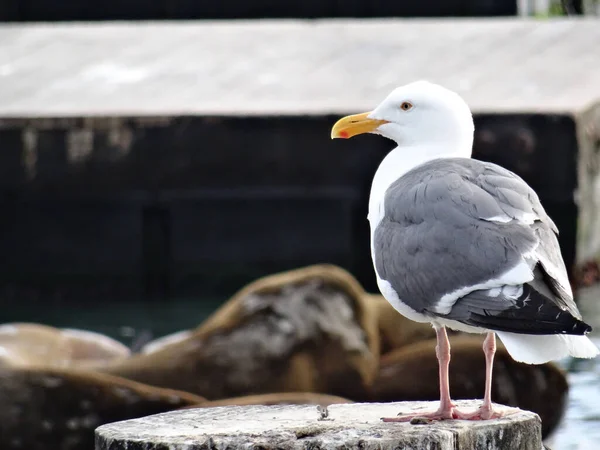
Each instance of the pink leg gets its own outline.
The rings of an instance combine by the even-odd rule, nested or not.
[[[391,418],[381,418],[385,422],[408,422],[414,419],[421,418],[433,420],[445,420],[449,419],[472,420],[485,420],[499,418],[516,410],[509,408],[505,408],[501,410],[493,408],[491,398],[493,363],[496,349],[495,332],[488,333],[483,344],[483,350],[485,355],[486,365],[486,376],[484,400],[482,406],[475,411],[468,413],[458,410],[453,404],[450,397],[449,382],[450,345],[445,327],[436,328],[437,340],[436,353],[439,363],[440,397],[440,405],[437,411],[432,412],[416,413],[401,415]]]
[[[457,418],[468,420],[487,420],[504,416],[508,411],[495,410],[492,405],[491,395],[492,385],[492,378],[494,358],[496,350],[496,342],[495,333],[488,332],[483,344],[483,350],[485,355],[486,365],[486,374],[484,398],[482,406],[472,413],[463,413],[457,412]]]
[[[483,348],[486,362],[486,376],[484,398],[482,408],[488,411],[492,412],[492,402],[491,397],[493,368],[495,352],[496,352],[496,338],[494,332],[489,332],[486,337],[483,344]]]
[[[437,411],[421,413],[413,413],[391,418],[381,418],[385,422],[405,422],[410,421],[414,418],[424,418],[434,420],[438,420],[451,419],[455,418],[455,409],[450,397],[449,380],[449,365],[451,357],[450,352],[450,343],[446,332],[445,327],[436,328],[436,334],[437,338],[436,353],[439,365],[440,401],[440,405]]]
[[[440,398],[440,404],[439,411],[448,418],[452,418],[452,411],[454,407],[451,401],[449,383],[449,366],[451,358],[450,343],[444,326],[439,329],[436,329],[436,332],[438,343],[436,347],[436,353],[439,363]]]

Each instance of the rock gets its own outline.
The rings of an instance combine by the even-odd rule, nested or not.
[[[364,397],[367,387],[372,381],[377,371],[379,354],[379,338],[374,310],[367,305],[365,293],[356,280],[344,270],[331,265],[318,265],[262,278],[245,287],[188,336],[145,354],[135,355],[126,360],[100,367],[101,371],[149,384],[192,392],[212,400],[255,394],[278,392],[305,392],[324,393],[350,398]]]
[[[568,385],[565,373],[554,364],[531,365],[515,362],[499,341],[493,371],[493,381],[492,394],[494,402],[535,412],[541,417],[543,438],[547,437],[559,424],[567,405]],[[433,339],[412,344],[382,356],[380,363],[380,371],[372,386],[372,401],[384,401],[439,400],[438,364],[435,352],[436,341]],[[481,346],[484,336],[464,334],[450,337],[451,346],[450,385],[452,399],[483,399],[485,376],[485,361]]]
[[[187,393],[153,387],[109,375],[68,369],[38,368],[0,368],[0,448],[4,450],[18,449],[37,450],[88,450],[93,447],[95,427],[107,423],[150,415],[204,402],[204,398]]]
[[[383,449],[489,450],[498,449],[541,450],[542,446],[539,417],[533,413],[519,410],[501,419],[486,421],[444,421],[418,425],[382,422],[379,417],[395,415],[400,411],[408,412],[422,408],[436,408],[438,403],[413,402],[409,403],[368,404],[363,403],[330,405],[326,410],[310,405],[224,407],[218,408],[181,410],[102,426],[96,430],[96,450],[116,450],[183,449],[189,450],[212,449],[239,449],[258,448],[266,450],[277,449],[338,449],[342,448]],[[479,403],[462,401],[459,406],[469,409],[475,408]]]
[[[127,358],[131,353],[126,346],[115,340],[99,333],[89,331],[73,329],[59,329],[41,324],[27,323],[9,323],[0,326],[0,366],[12,366],[79,367],[89,364],[100,365],[112,360]]]

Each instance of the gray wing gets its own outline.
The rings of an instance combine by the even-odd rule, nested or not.
[[[541,313],[547,315],[548,323],[556,325],[559,315],[564,313],[565,324],[554,326],[570,329],[571,322],[581,318],[573,301],[567,275],[558,244],[556,227],[543,208],[536,193],[517,175],[497,165],[470,159],[453,158],[435,160],[417,167],[396,181],[386,192],[384,217],[375,230],[373,240],[375,267],[380,277],[390,283],[402,301],[416,311],[433,316],[439,316],[489,328],[531,333],[536,331],[537,321],[542,321]]]

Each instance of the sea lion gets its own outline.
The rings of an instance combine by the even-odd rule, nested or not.
[[[237,397],[211,401],[207,401],[198,405],[188,406],[183,408],[201,408],[227,406],[269,405],[289,405],[312,404],[325,406],[335,404],[352,403],[352,401],[342,397],[308,392],[289,392],[287,393],[274,393]]]
[[[381,342],[381,354],[386,353],[392,350],[406,346],[419,341],[435,338],[436,334],[432,326],[428,323],[420,323],[410,320],[398,313],[382,295],[376,294],[366,294],[366,301],[369,306],[374,309],[376,314]]]
[[[376,373],[379,353],[379,339],[374,309],[367,307],[365,293],[357,281],[345,270],[331,265],[317,265],[264,277],[244,287],[187,337],[146,354],[135,355],[126,360],[110,363],[98,370],[149,384],[192,392],[212,400],[245,395],[278,392],[306,392],[325,393],[350,398],[364,394]]]
[[[193,333],[192,330],[183,330],[158,338],[147,343],[141,347],[139,353],[146,354],[154,353],[176,343],[180,342],[192,336]]]
[[[81,366],[92,363],[96,365],[112,360],[125,358],[130,355],[129,349],[119,342],[102,334],[89,331],[73,329],[60,329],[41,324],[29,323],[9,323],[0,325],[0,365],[21,366],[21,367],[34,365],[52,367],[64,367]]]
[[[514,361],[500,342],[498,345],[493,371],[493,401],[504,405],[517,407],[537,413],[542,418],[542,431],[544,439],[559,424],[567,406],[568,383],[564,372],[555,364],[530,365]],[[370,400],[383,402],[396,401],[438,400],[438,363],[435,353],[436,339],[414,343],[381,356],[379,373],[372,385]],[[465,399],[482,398],[484,393],[485,371],[485,360],[481,350],[483,336],[462,334],[450,337],[452,352],[451,362],[453,375],[450,380],[450,389],[453,399]]]
[[[0,368],[0,447],[4,450],[20,449],[35,450],[89,450],[94,448],[94,429],[100,425],[117,421],[141,417],[203,403],[206,399],[184,392],[157,388],[106,374],[94,373],[81,370],[35,367],[4,368]]]

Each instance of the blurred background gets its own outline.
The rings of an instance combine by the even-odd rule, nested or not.
[[[585,319],[600,328],[596,265],[600,239],[597,178],[600,148],[600,3],[596,0],[431,0],[416,2],[377,0],[306,0],[298,3],[270,0],[164,1],[110,0],[94,3],[75,0],[0,0],[0,323],[29,323],[95,332],[114,340],[135,354],[154,339],[197,327],[245,285],[261,277],[324,262],[346,269],[368,293],[377,293],[369,248],[367,202],[371,178],[392,143],[374,135],[341,142],[329,140],[329,130],[339,116],[370,110],[394,87],[423,77],[460,92],[473,108],[476,125],[474,157],[501,164],[519,174],[534,187],[560,230],[560,243]],[[548,440],[553,449],[589,449],[600,431],[600,368],[597,362],[563,361],[570,387],[564,418]],[[13,338],[34,346],[45,337],[25,338],[18,333]]]

